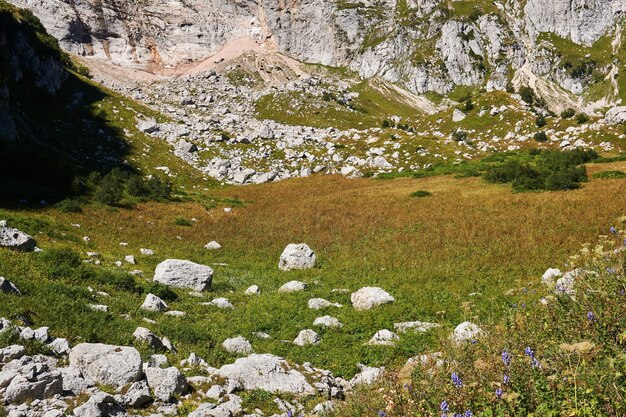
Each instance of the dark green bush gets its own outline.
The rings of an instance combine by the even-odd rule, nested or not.
[[[55,206],[60,212],[67,213],[80,213],[82,210],[81,204],[77,200],[69,199],[64,199],[55,205]]]
[[[151,293],[155,295],[165,301],[169,301],[170,302],[178,300],[178,295],[169,287],[155,282],[151,282],[146,288],[144,292],[146,293]]]
[[[124,195],[125,182],[129,179],[129,174],[118,168],[115,168],[105,175],[99,183],[94,195],[95,200],[100,203],[108,205],[114,205],[118,204]]]
[[[157,200],[170,200],[172,195],[173,190],[173,186],[171,182],[166,178],[162,178],[158,176],[151,176],[145,183],[145,187],[147,195],[150,199]]]
[[[530,105],[533,105],[536,99],[536,95],[533,89],[527,86],[524,86],[519,89],[519,93],[523,101]]]
[[[381,124],[382,128],[387,128],[391,127],[391,122],[389,120],[385,119],[386,120],[383,120]]]
[[[547,123],[545,117],[542,115],[538,115],[535,121],[537,127],[541,128],[545,126],[546,126]]]
[[[452,139],[457,142],[465,141],[467,138],[467,132],[466,132],[462,130],[456,130],[456,131],[452,133]]]
[[[179,226],[190,227],[192,226],[192,222],[185,218],[179,217],[175,219],[174,224],[178,225]]]
[[[548,190],[552,191],[578,189],[581,182],[587,181],[586,168],[582,165],[598,158],[597,152],[590,150],[576,149],[571,151],[545,150],[546,151],[536,150],[525,155],[516,155],[517,159],[506,159],[506,154],[497,162],[487,168],[483,176],[486,181],[492,183],[510,183],[515,191]],[[523,157],[528,160],[523,162],[519,160]],[[498,159],[491,160],[498,161]]]
[[[574,109],[570,108],[568,108],[561,113],[561,118],[566,119],[568,119],[574,117],[576,113]]]
[[[534,134],[534,140],[538,142],[547,142],[548,140],[548,138],[545,132],[543,131],[542,131]]]
[[[411,197],[414,198],[422,198],[432,196],[432,193],[429,192],[424,190],[419,190],[410,194]]]
[[[467,113],[474,109],[475,106],[474,105],[471,99],[468,99],[465,103],[462,110]]]
[[[584,113],[580,113],[576,116],[576,120],[578,124],[583,124],[588,122],[589,121],[589,117]]]

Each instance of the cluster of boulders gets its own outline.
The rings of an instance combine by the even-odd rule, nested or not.
[[[222,346],[225,351],[241,357],[234,362],[215,369],[195,354],[180,362],[180,367],[172,366],[164,354],[153,354],[143,360],[136,347],[110,345],[98,343],[82,343],[72,347],[67,339],[51,337],[48,327],[34,328],[17,326],[5,319],[0,319],[0,333],[11,332],[20,340],[33,340],[46,345],[54,355],[28,354],[24,346],[17,344],[0,349],[0,396],[10,417],[59,417],[70,414],[79,417],[132,416],[149,406],[153,417],[178,415],[181,404],[193,404],[193,411],[188,415],[196,417],[263,416],[261,410],[245,410],[239,391],[263,390],[275,394],[275,402],[284,414],[305,411],[300,401],[301,396],[316,396],[321,401],[311,410],[320,416],[334,408],[334,400],[341,399],[357,385],[375,383],[384,375],[385,369],[359,365],[361,371],[349,381],[306,363],[297,365],[275,355],[255,353],[252,343],[240,335],[223,341]],[[210,267],[184,260],[169,259],[157,264],[153,280],[164,285],[191,290],[191,294],[200,294],[211,286],[214,272]],[[280,257],[278,267],[284,271],[315,268],[316,254],[307,244],[288,244]],[[387,329],[378,330],[366,344],[377,346],[392,346],[400,340],[399,334],[409,331],[424,332],[439,326],[435,323],[414,321],[394,324],[394,332]],[[379,287],[364,287],[352,293],[350,299],[354,310],[367,310],[396,301],[389,293]],[[135,341],[154,351],[176,352],[176,346],[166,337],[159,337],[146,328],[138,327],[133,334]],[[479,338],[483,330],[467,321],[456,328],[450,338],[456,343]],[[153,294],[148,294],[141,306],[143,310],[181,316],[186,313],[169,310],[168,304]],[[322,341],[320,335],[311,329],[302,329],[292,343],[297,346],[317,345]],[[315,319],[313,326],[339,330],[344,326],[338,319],[326,314]],[[318,310],[344,307],[322,298],[311,298],[307,304],[308,308]],[[286,293],[306,291],[308,286],[302,281],[288,281],[277,290]],[[0,278],[0,291],[11,296],[20,296],[20,290],[6,278]],[[206,304],[219,308],[235,308],[226,298],[217,298]],[[251,286],[245,292],[251,296],[260,294],[259,286]],[[264,340],[272,336],[257,331],[254,336]],[[187,372],[206,375],[185,377]],[[413,358],[406,365],[420,362]]]

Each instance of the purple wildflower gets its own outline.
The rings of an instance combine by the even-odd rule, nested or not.
[[[587,314],[587,317],[590,322],[596,321],[595,320],[595,316],[593,312],[589,311]]]
[[[542,368],[541,364],[537,359],[533,357],[531,363],[532,368],[537,368],[541,369]]]
[[[511,356],[507,351],[503,351],[501,355],[502,361],[504,365],[508,367],[510,365],[511,361]]]
[[[290,409],[287,413],[287,417],[293,417],[293,411],[291,410]]]
[[[506,386],[507,385],[510,383],[510,378],[509,376],[505,374],[503,378],[503,382]]]
[[[474,416],[471,410],[466,410],[464,414],[463,413],[463,417],[472,417]]]
[[[382,411],[378,411],[378,416],[381,417],[387,417],[387,413],[386,412],[381,410]]]
[[[495,394],[498,399],[500,399],[501,398],[503,394],[503,390],[501,388],[498,388],[495,390]]]
[[[461,379],[457,373],[455,372],[453,372],[451,376],[451,378],[452,382],[455,387],[460,388],[463,386],[463,383]]]
[[[440,406],[440,410],[445,413],[445,412],[449,412],[449,406],[447,402],[445,400],[441,402]]]
[[[611,226],[610,229],[609,229],[612,234],[617,234],[617,231],[615,227],[613,226]]]
[[[534,352],[530,347],[526,347],[525,350],[525,354],[531,358],[534,358]]]

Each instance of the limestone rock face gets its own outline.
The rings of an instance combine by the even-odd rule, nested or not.
[[[139,352],[134,348],[100,344],[83,343],[78,345],[73,348],[69,356],[70,366],[79,370],[87,382],[92,385],[101,384],[117,387],[122,387],[127,384],[140,380],[143,374],[143,366]]]
[[[404,6],[413,20],[410,26],[398,15],[398,1],[346,1],[352,7],[343,7],[341,2],[322,0],[300,0],[296,2],[213,0],[208,8],[205,0],[187,0],[183,2],[165,2],[157,0],[131,0],[117,3],[112,0],[73,2],[61,0],[9,0],[15,5],[31,9],[51,34],[58,38],[65,49],[83,56],[91,56],[127,67],[171,67],[205,59],[244,40],[302,61],[350,68],[366,78],[377,76],[417,93],[429,91],[445,94],[460,85],[484,85],[489,90],[505,90],[511,71],[519,70],[526,63],[570,91],[578,93],[583,84],[562,76],[560,58],[540,45],[539,34],[550,33],[588,47],[605,35],[612,35],[626,6],[625,0],[512,0],[488,4],[484,15],[469,19],[457,15],[440,0],[408,0]],[[272,137],[272,131],[259,131],[260,137]],[[241,181],[254,181],[242,174]]]

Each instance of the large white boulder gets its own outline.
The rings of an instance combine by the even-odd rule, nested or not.
[[[316,254],[306,244],[302,243],[303,244],[289,244],[284,250],[280,257],[279,264],[279,269],[284,271],[309,269],[315,266]]]
[[[237,359],[233,364],[225,365],[217,371],[217,374],[225,378],[238,381],[246,391],[255,390],[262,390],[274,393],[305,394],[314,394],[317,392],[308,381],[304,374],[294,368],[286,361],[282,358],[269,354],[253,354],[245,358]]]
[[[368,310],[376,306],[388,303],[394,302],[395,298],[393,297],[383,289],[376,287],[364,287],[351,294],[351,301],[354,308],[358,310]]]
[[[214,272],[212,268],[186,260],[169,259],[158,264],[155,270],[154,281],[172,287],[190,289],[196,291],[203,291],[210,288]]]
[[[117,387],[122,387],[130,383],[140,380],[143,374],[143,365],[139,352],[134,348],[101,344],[83,343],[74,347],[70,353],[69,358],[70,366],[78,369],[86,381],[91,385],[101,384]]]
[[[0,277],[0,292],[7,294],[21,295],[21,294],[18,288],[11,282],[3,277]]]
[[[352,387],[355,387],[361,385],[369,385],[373,384],[383,377],[385,369],[384,367],[369,367],[362,364],[357,364],[361,372],[355,375],[349,382]]]
[[[26,252],[31,252],[35,250],[36,242],[31,236],[15,228],[8,227],[6,221],[0,221],[0,247],[6,247],[17,251]]]
[[[612,108],[606,113],[605,117],[605,121],[610,124],[619,124],[626,123],[626,106],[616,107]]]

